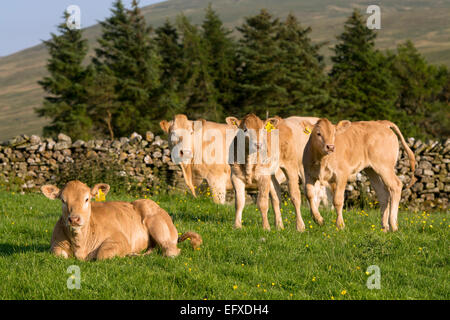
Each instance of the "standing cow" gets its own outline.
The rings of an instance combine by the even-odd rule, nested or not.
[[[226,191],[232,189],[230,177],[230,167],[228,163],[228,149],[226,135],[226,129],[230,130],[234,128],[226,124],[222,124],[204,120],[193,121],[188,119],[186,115],[178,114],[170,121],[164,120],[160,122],[160,128],[169,135],[169,144],[172,151],[172,157],[177,156],[181,161],[179,163],[181,167],[186,184],[194,196],[196,196],[195,188],[205,179],[211,189],[214,202],[224,204],[226,196]]]
[[[343,213],[344,193],[348,179],[363,170],[367,174],[379,200],[382,217],[382,227],[386,233],[389,229],[389,222],[392,231],[398,230],[397,218],[399,202],[401,197],[402,183],[395,173],[395,167],[399,152],[398,136],[408,155],[412,172],[415,170],[415,159],[414,154],[406,143],[398,127],[390,121],[370,121],[352,122],[344,120],[335,125],[326,119],[320,119],[316,124],[303,120],[304,129],[312,129],[311,137],[307,143],[303,157],[303,163],[305,167],[306,179],[306,194],[310,204],[311,212],[316,221],[323,220],[314,201],[314,185],[318,181],[322,184],[328,184],[334,192],[333,202],[337,213],[336,225],[339,229],[344,227]],[[414,183],[415,179],[413,175],[410,185]]]
[[[280,183],[287,179],[290,196],[296,210],[296,226],[298,231],[305,231],[305,226],[300,209],[301,201],[299,185],[299,178],[304,182],[304,171],[302,161],[302,157],[305,146],[309,138],[309,132],[303,132],[302,122],[315,123],[319,118],[307,117],[292,117],[285,119],[278,117],[270,118],[264,121],[252,113],[240,120],[230,116],[226,120],[229,125],[233,125],[241,130],[245,136],[247,147],[245,147],[245,161],[235,161],[231,167],[232,174],[231,179],[235,190],[236,211],[235,228],[241,228],[242,213],[245,203],[245,188],[257,185],[258,191],[257,205],[262,215],[264,229],[271,230],[267,218],[269,193],[270,194],[275,215],[275,223],[277,228],[283,228],[283,224],[280,209]],[[320,197],[327,194],[318,183],[315,187],[315,205],[319,205]],[[272,145],[273,138],[271,134],[272,130],[276,131],[278,144]],[[266,162],[260,156],[264,151],[267,155]],[[233,146],[239,152],[240,147]],[[252,157],[257,160],[252,162]],[[317,222],[322,223],[322,219]]]

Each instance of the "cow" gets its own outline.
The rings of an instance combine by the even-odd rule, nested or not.
[[[59,199],[62,204],[62,214],[54,227],[51,242],[51,252],[57,256],[66,258],[74,257],[80,260],[102,260],[120,256],[138,255],[146,249],[145,255],[151,253],[156,246],[161,247],[164,255],[170,257],[175,257],[181,252],[176,244],[189,238],[193,248],[198,248],[202,242],[201,236],[194,232],[186,232],[178,238],[178,233],[168,213],[151,200],[147,199],[142,199],[131,202],[91,202],[91,198],[96,196],[100,191],[106,195],[111,188],[108,184],[100,183],[91,188],[79,181],[70,181],[61,190],[53,185],[45,185],[41,187],[42,193],[49,199]]]
[[[397,217],[399,202],[401,197],[402,183],[395,173],[395,167],[399,152],[398,136],[408,156],[412,173],[415,169],[415,159],[414,154],[406,143],[404,138],[398,127],[392,122],[386,120],[351,122],[347,120],[340,121],[337,125],[333,125],[328,119],[322,118],[314,124],[304,120],[302,124],[305,130],[312,130],[311,136],[305,148],[303,159],[306,176],[306,194],[310,205],[311,213],[316,220],[323,220],[313,200],[314,192],[313,187],[317,181],[330,187],[333,192],[333,203],[337,213],[336,226],[339,230],[345,226],[342,212],[344,201],[344,193],[347,181],[363,170],[367,174],[379,200],[382,217],[381,225],[385,232],[389,231],[389,224],[392,231],[398,231]],[[414,184],[415,180],[414,174],[411,179],[410,185]]]
[[[264,121],[254,114],[248,114],[241,120],[234,117],[229,117],[225,119],[229,125],[233,125],[244,132],[248,146],[245,151],[245,162],[235,160],[231,166],[231,179],[235,192],[236,209],[235,228],[242,228],[242,213],[245,203],[245,187],[258,187],[258,193],[257,204],[262,216],[264,230],[271,230],[267,219],[268,199],[270,194],[275,215],[275,224],[277,229],[283,229],[283,223],[280,210],[280,183],[287,179],[290,196],[296,210],[296,229],[301,232],[305,230],[305,225],[300,212],[301,200],[299,185],[299,178],[304,182],[304,171],[302,161],[303,150],[309,138],[309,133],[303,132],[302,121],[314,123],[319,119],[312,117],[291,117],[284,119],[277,117],[273,117]],[[265,149],[269,160],[266,164],[258,160],[252,162],[252,157]],[[272,135],[267,133],[277,128],[279,150],[272,150]],[[320,197],[328,193],[321,192],[322,186],[316,184],[316,205],[320,204]],[[237,148],[235,143],[232,148]],[[275,158],[278,153],[279,159]]]
[[[226,129],[231,130],[234,128],[226,124],[217,123],[201,119],[197,121],[189,120],[186,115],[178,114],[170,121],[164,120],[160,122],[160,126],[164,132],[168,134],[169,138],[169,145],[172,151],[172,158],[178,156],[185,182],[194,197],[196,197],[196,189],[202,182],[205,179],[211,189],[212,196],[215,203],[224,204],[226,199],[226,191],[232,189],[230,165],[228,163],[228,148],[226,145]],[[217,155],[217,159],[211,159]]]

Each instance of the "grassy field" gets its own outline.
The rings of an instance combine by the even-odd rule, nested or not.
[[[243,216],[243,230],[233,230],[234,209],[232,205],[217,205],[205,197],[194,200],[190,195],[159,195],[151,197],[171,214],[179,232],[194,230],[202,235],[204,243],[200,250],[192,250],[187,242],[180,243],[181,255],[174,259],[162,257],[160,251],[147,256],[120,258],[98,262],[83,262],[72,259],[66,260],[54,257],[48,252],[52,229],[60,214],[60,202],[49,200],[40,194],[19,194],[0,190],[0,299],[270,299],[449,299],[449,243],[450,221],[449,212],[434,213],[401,211],[399,215],[400,232],[387,234],[381,233],[378,210],[347,210],[344,215],[347,229],[338,232],[333,223],[334,213],[324,212],[325,226],[319,227],[312,222],[307,207],[302,210],[308,230],[302,233],[295,232],[295,217],[290,202],[283,204],[284,231],[262,231],[260,215],[254,205],[248,205]],[[366,269],[371,265],[379,266],[381,274],[381,289],[368,290]],[[66,285],[68,277],[67,268],[72,265],[80,266],[81,273],[81,289],[69,290]],[[108,200],[132,200],[131,196],[110,194]]]

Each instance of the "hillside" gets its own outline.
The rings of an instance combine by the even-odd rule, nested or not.
[[[284,17],[290,12],[294,13],[304,25],[311,25],[313,41],[328,41],[329,45],[323,49],[323,54],[328,57],[332,52],[328,49],[334,44],[335,36],[342,31],[343,23],[354,7],[360,8],[364,13],[368,5],[367,1],[355,0],[350,3],[344,0],[318,0],[312,1],[296,0],[170,0],[165,2],[142,8],[147,20],[154,26],[159,26],[167,17],[173,21],[181,11],[195,23],[200,23],[208,3],[212,3],[214,8],[228,27],[232,28],[241,24],[246,16],[257,14],[261,8],[267,8],[277,16]],[[419,50],[423,53],[430,62],[450,66],[450,2],[445,0],[391,0],[380,5],[382,14],[381,20],[382,29],[378,31],[377,47],[384,49],[394,49],[398,43],[411,39]],[[44,45],[39,45],[0,59],[0,141],[21,133],[34,134],[41,134],[41,130],[46,120],[36,116],[33,109],[42,103],[43,92],[36,82],[46,74],[45,65],[48,57]],[[84,34],[89,40],[92,48],[101,31],[98,25],[86,29]],[[369,4],[376,4],[381,1],[373,1]]]

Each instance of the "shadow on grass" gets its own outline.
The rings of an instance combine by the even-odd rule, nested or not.
[[[12,244],[8,243],[0,243],[0,257],[4,257],[9,256],[16,254],[31,252],[39,253],[40,252],[50,252],[50,246],[41,244],[35,245],[28,245],[30,246]]]

